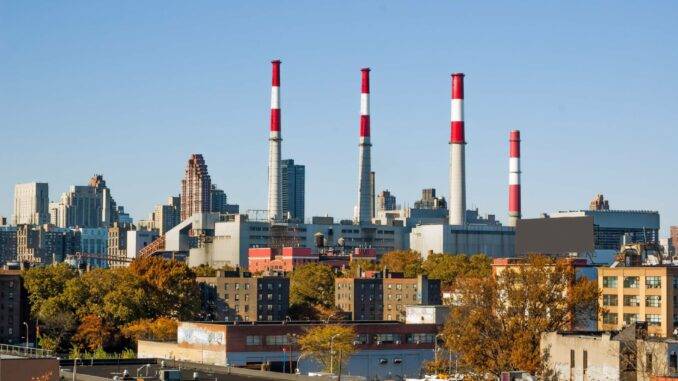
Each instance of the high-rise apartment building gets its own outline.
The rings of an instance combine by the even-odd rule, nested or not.
[[[335,305],[342,310],[351,314],[353,320],[405,320],[405,305],[441,305],[441,289],[439,280],[430,280],[425,276],[419,276],[415,278],[405,278],[402,273],[390,273],[386,271],[382,272],[367,272],[356,278],[335,278]]]
[[[115,223],[108,230],[108,245],[107,249],[108,253],[108,263],[110,267],[118,267],[126,265],[127,251],[127,232],[132,229],[130,225]]]
[[[35,337],[31,333],[34,329],[34,325],[30,324],[28,295],[22,280],[21,271],[15,270],[0,270],[0,311],[0,343],[4,343],[16,345],[20,345],[26,341],[26,336],[28,333],[30,341],[34,341]],[[23,322],[28,322],[30,328],[29,330]]]
[[[176,196],[171,196],[167,198],[167,203],[163,205],[157,205],[154,210],[151,216],[153,223],[153,228],[157,229],[161,235],[180,223],[181,221],[181,198]]]
[[[392,195],[389,190],[385,190],[381,192],[376,196],[376,212],[378,213],[384,211],[390,211],[396,209],[396,199],[395,195]]]
[[[284,218],[294,221],[303,222],[305,217],[305,165],[295,164],[293,159],[281,160],[282,186],[282,206]]]
[[[231,271],[218,270],[215,277],[200,277],[196,280],[203,284],[203,298],[206,305],[204,309],[211,315],[212,320],[243,321],[283,321],[288,314],[289,302],[289,278],[282,275],[268,275],[253,277],[251,273],[239,270]]]
[[[13,226],[2,226],[0,229],[0,266],[5,264],[8,262],[16,260],[17,252],[17,228]]]
[[[58,203],[49,203],[49,210],[52,218],[50,222],[60,227],[107,228],[112,224],[119,221],[119,215],[121,207],[118,207],[110,192],[102,175],[95,175],[89,180],[88,185],[80,186],[71,186],[68,192],[63,193]]]
[[[181,219],[182,221],[196,213],[205,212],[210,212],[211,208],[211,181],[205,161],[201,154],[192,154],[189,159],[187,165],[184,178],[181,183]]]
[[[45,224],[50,222],[49,213],[49,192],[47,183],[34,183],[15,184],[14,207],[12,219],[12,225],[27,224],[38,225]]]

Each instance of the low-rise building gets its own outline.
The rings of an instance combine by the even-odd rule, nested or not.
[[[662,260],[662,255],[657,246],[652,244],[631,244],[623,247],[617,261],[612,266],[598,268],[598,285],[602,292],[599,303],[603,311],[598,321],[598,328],[602,330],[619,330],[626,326],[642,321],[648,323],[648,333],[655,336],[666,337],[673,335],[675,330],[678,326],[678,267],[675,263]]]
[[[284,321],[288,314],[289,304],[289,278],[276,274],[270,275],[254,276],[249,272],[239,270],[233,271],[216,270],[216,277],[198,277],[197,281],[203,284],[203,302],[209,319],[223,321]]]
[[[137,258],[139,252],[145,247],[152,243],[156,239],[161,235],[155,230],[128,230],[126,234],[127,234],[126,243],[126,253],[127,257],[131,260]]]
[[[173,359],[221,365],[242,366],[259,366],[267,363],[272,370],[288,373],[293,369],[298,369],[302,375],[321,370],[319,364],[313,359],[301,354],[297,339],[310,329],[325,324],[324,322],[303,322],[289,321],[282,323],[253,322],[249,323],[233,323],[181,322],[178,327],[176,343],[158,342],[139,340],[137,351],[139,357],[148,358]],[[375,321],[373,322],[347,322],[342,324],[352,327],[356,333],[354,344],[357,350],[348,359],[341,374],[360,375],[370,380],[401,379],[420,375],[423,362],[433,359],[438,326],[431,324],[407,324],[396,322]]]
[[[402,273],[390,273],[385,269],[383,272],[363,272],[360,277],[350,278],[336,278],[335,283],[335,305],[343,311],[350,313],[353,320],[391,320],[406,321],[405,305],[441,305],[441,299],[440,280],[431,280],[421,275],[415,278],[405,278]]]

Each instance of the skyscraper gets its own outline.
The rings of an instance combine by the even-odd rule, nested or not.
[[[181,202],[180,197],[174,196],[170,196],[167,200],[167,204],[163,205],[157,205],[152,214],[153,226],[158,230],[161,235],[166,233],[169,230],[181,222],[180,217],[181,216],[180,209]]]
[[[203,212],[210,212],[211,208],[211,199],[210,195],[211,189],[211,181],[204,158],[201,154],[192,154],[189,159],[187,165],[184,178],[181,184],[181,219],[182,221],[196,213]]]
[[[102,175],[94,175],[85,186],[71,186],[68,192],[63,193],[58,203],[50,203],[49,208],[52,223],[60,227],[76,227],[86,228],[109,227],[113,223],[118,221],[119,214],[117,205],[111,194]]]
[[[15,184],[14,211],[12,218],[12,225],[23,224],[32,224],[37,225],[49,223],[49,209],[48,183],[34,183]]]
[[[301,165],[295,164],[293,159],[281,160],[282,190],[282,208],[284,218],[296,221],[303,222],[305,217],[305,166]]]

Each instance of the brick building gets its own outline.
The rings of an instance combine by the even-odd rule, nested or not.
[[[208,173],[207,166],[203,157],[201,154],[192,154],[189,159],[187,165],[184,178],[181,183],[180,206],[181,219],[182,221],[196,213],[205,212],[210,212],[211,208],[211,179]]]
[[[283,321],[288,314],[289,304],[289,279],[281,275],[266,275],[254,277],[251,273],[239,270],[231,271],[218,270],[215,277],[198,277],[197,281],[202,283],[204,309],[212,320],[231,321]]]
[[[431,280],[421,275],[416,278],[405,278],[402,273],[392,273],[385,272],[366,272],[357,278],[336,278],[335,283],[335,305],[342,310],[351,313],[353,320],[393,320],[404,321],[406,317],[405,306],[410,305],[441,305],[441,289],[439,280]]]
[[[265,322],[233,323],[181,322],[178,327],[176,343],[158,342],[139,340],[137,353],[140,358],[174,358],[181,360],[220,365],[245,366],[257,367],[264,363],[269,364],[272,370],[288,373],[297,368],[301,374],[306,374],[310,371],[319,371],[319,365],[312,359],[301,355],[297,340],[311,328],[326,324],[318,321],[306,322],[287,321],[275,323]],[[354,344],[357,350],[347,361],[343,374],[359,375],[369,379],[402,379],[413,376],[419,376],[424,361],[431,360],[434,356],[435,341],[439,326],[434,324],[406,324],[398,322],[374,321],[370,322],[346,322],[356,333]]]
[[[25,322],[31,327],[33,327],[29,320],[29,305],[27,292],[23,285],[21,271],[15,270],[0,270],[0,343],[18,345],[25,342],[26,338],[26,325],[22,324]],[[34,340],[34,337],[30,336],[31,329],[29,329],[29,341]]]

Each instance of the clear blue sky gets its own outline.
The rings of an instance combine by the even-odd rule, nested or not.
[[[402,204],[412,204],[423,187],[434,187],[448,196],[449,73],[466,72],[466,99],[468,204],[506,219],[508,174],[507,143],[509,129],[523,131],[523,215],[534,216],[541,212],[586,207],[595,193],[604,193],[613,208],[657,209],[662,213],[662,227],[678,223],[676,136],[678,120],[678,2],[576,2],[380,1],[253,1],[235,2],[123,1],[105,2],[1,1],[0,12],[0,215],[11,215],[13,186],[17,182],[48,181],[53,200],[71,184],[84,184],[93,173],[103,173],[118,203],[126,206],[135,218],[143,218],[169,194],[177,194],[188,154],[203,152],[213,180],[243,209],[266,207],[267,136],[270,95],[270,59],[282,58],[283,156],[307,165],[307,215],[329,214],[350,218],[357,196],[357,157],[359,101],[359,67],[372,67],[372,109],[373,167],[377,173],[377,189],[390,189]]]

